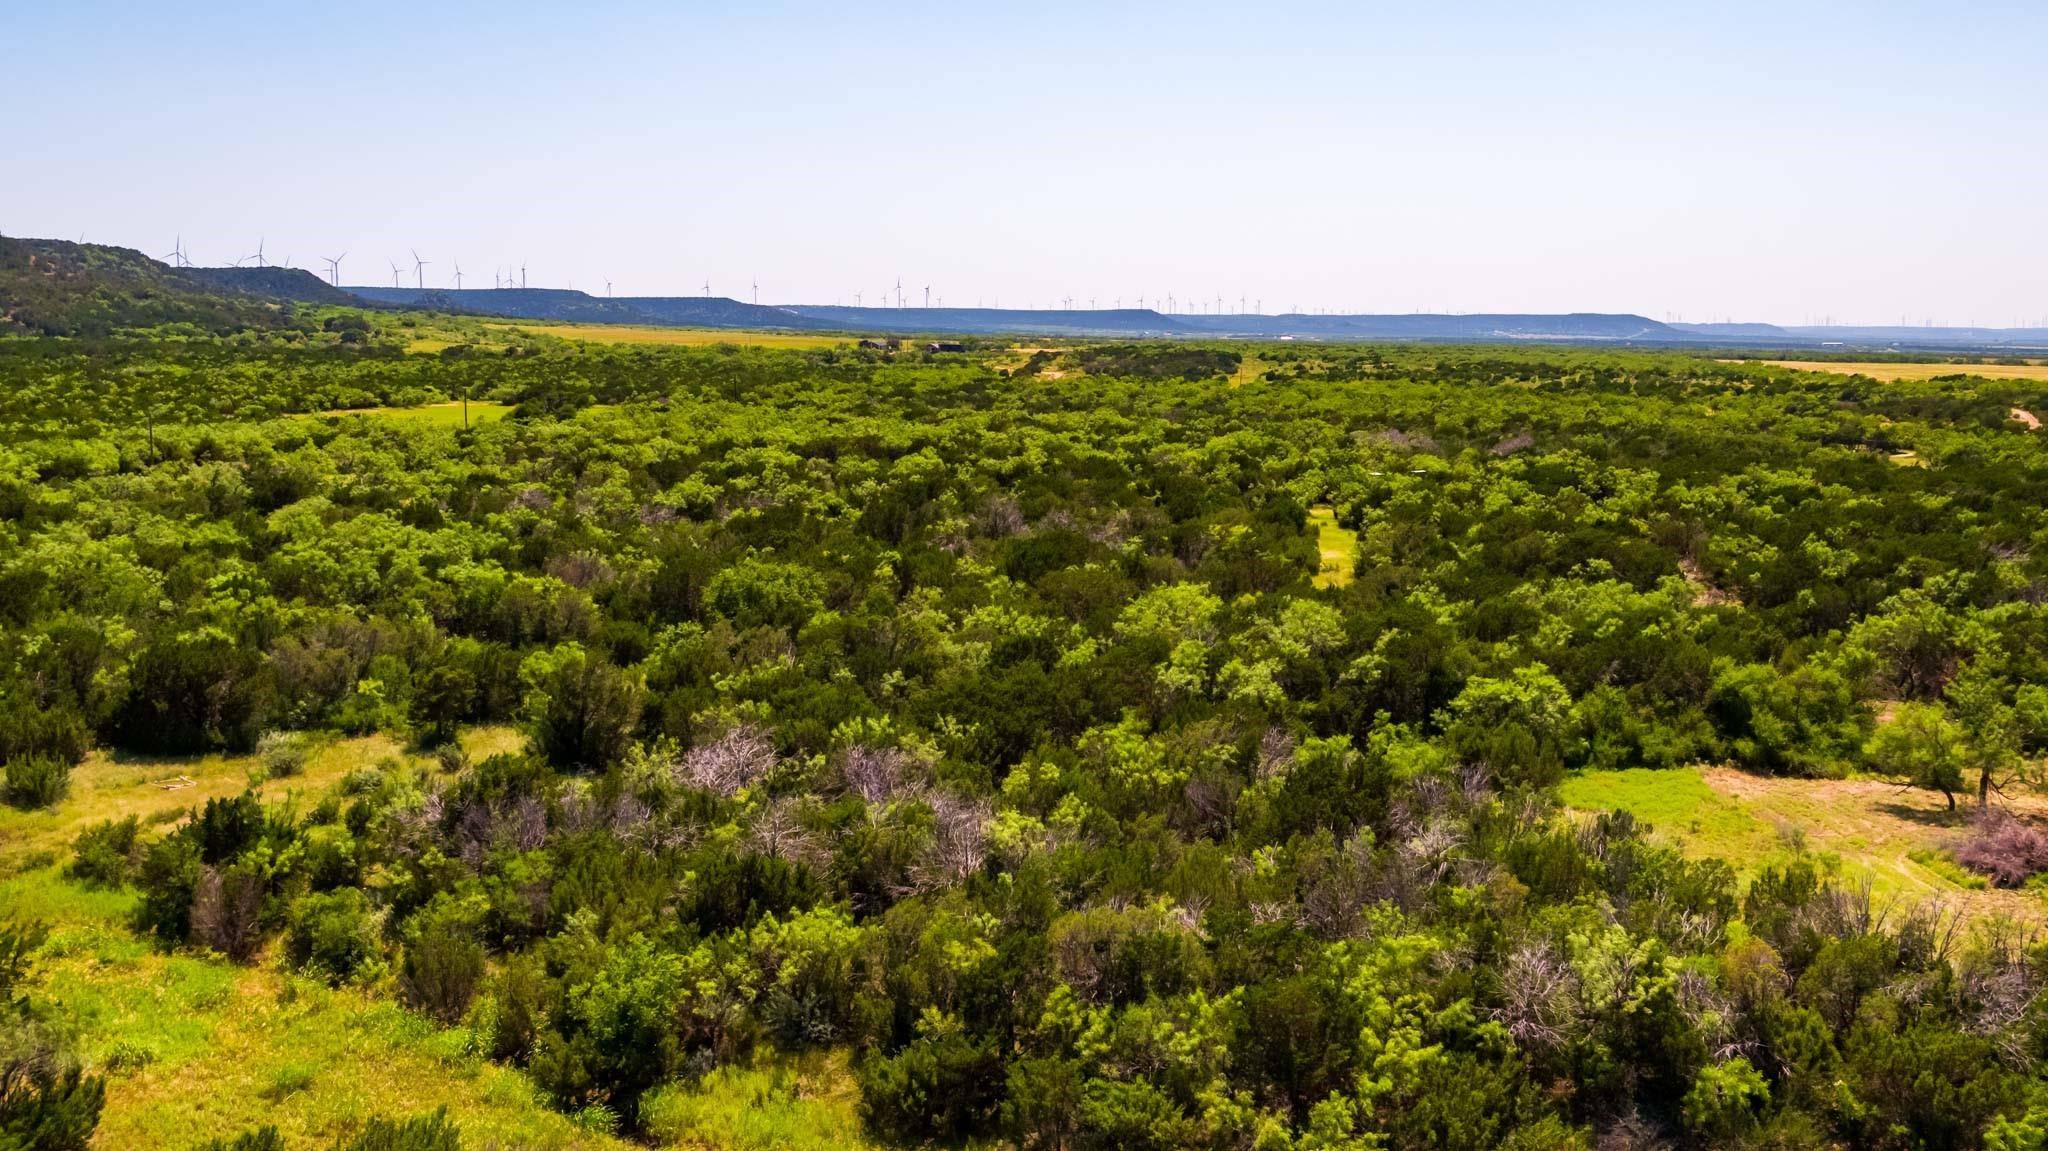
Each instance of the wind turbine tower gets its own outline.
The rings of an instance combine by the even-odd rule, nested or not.
[[[454,262],[454,277],[456,289],[460,291],[462,287],[463,274],[459,264],[459,259]]]
[[[395,289],[401,286],[400,278],[401,274],[400,268],[395,262],[391,262],[391,268],[393,276],[393,285]]]
[[[416,287],[420,290],[424,289],[423,267],[430,262],[424,260],[419,257],[416,250],[411,250],[414,258],[416,278]]]

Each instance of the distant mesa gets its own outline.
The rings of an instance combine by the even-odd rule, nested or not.
[[[2048,352],[2048,328],[2010,329],[1920,327],[1784,326],[1761,323],[1665,323],[1630,313],[1500,314],[1192,314],[1143,308],[1031,309],[762,305],[716,296],[601,297],[570,289],[522,288],[462,289],[333,285],[304,269],[278,266],[174,267],[133,249],[62,241],[0,237],[0,328],[54,335],[90,335],[183,323],[218,333],[275,327],[294,304],[419,308],[513,319],[741,330],[835,331],[907,336],[1061,336],[1124,339],[1182,338],[1474,343],[1533,343],[1769,349],[1881,348]]]

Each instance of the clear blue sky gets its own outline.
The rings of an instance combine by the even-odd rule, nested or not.
[[[2048,313],[2048,4],[2016,3],[1184,4],[775,4],[162,3],[62,0],[10,13],[4,49],[13,114],[0,190],[0,231],[121,243],[164,254],[178,235],[204,264],[264,249],[306,267],[347,248],[344,280],[389,283],[389,262],[419,248],[430,284],[448,284],[458,258],[472,288],[525,259],[531,283],[643,294],[713,291],[745,299],[756,276],[764,302],[871,302],[900,275],[913,302],[926,284],[949,305],[1204,296],[1362,311],[1633,310],[1656,317],[2008,324]]]

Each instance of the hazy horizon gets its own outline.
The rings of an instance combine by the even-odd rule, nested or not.
[[[2036,201],[2047,174],[2048,84],[2033,57],[2048,40],[2048,11],[2020,4],[1748,5],[1679,12],[1590,3],[1559,14],[1484,3],[1450,12],[1312,5],[980,8],[595,4],[574,12],[534,6],[362,4],[340,19],[318,10],[77,2],[18,21],[12,58],[17,90],[44,93],[0,199],[0,232],[121,244],[163,257],[179,236],[197,263],[226,263],[255,251],[314,270],[344,249],[343,283],[378,284],[417,247],[431,287],[490,287],[494,271],[527,263],[529,285],[643,296],[713,294],[768,303],[871,304],[901,276],[906,304],[1025,307],[1153,305],[1168,293],[1279,312],[1632,312],[1660,320],[2007,326],[2048,323],[2048,239]]]

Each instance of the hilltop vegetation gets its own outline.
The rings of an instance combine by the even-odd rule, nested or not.
[[[0,335],[19,331],[38,335],[95,338],[126,332],[146,332],[159,337],[223,336],[241,332],[269,332],[295,327],[304,317],[293,304],[361,304],[302,270],[279,268],[171,268],[132,249],[57,241],[0,237]]]
[[[1697,762],[1821,780],[1869,772],[1989,807],[2048,749],[2047,460],[2009,409],[2048,407],[2039,381],[1869,382],[1663,355],[1447,350],[1087,346],[1015,357],[577,343],[440,318],[326,314],[299,339],[0,341],[0,751],[16,801],[0,872],[33,911],[77,903],[124,978],[169,954],[198,982],[256,972],[270,997],[299,980],[381,1007],[379,1049],[501,1084],[470,1127],[554,1138],[1145,1148],[2039,1147],[2048,1122],[2042,950],[1993,920],[1954,932],[1931,908],[1883,910],[1793,841],[1762,863],[1682,850],[1625,813],[1568,813],[1557,788],[1572,773],[1664,768],[1698,788]],[[223,753],[259,780],[246,794],[215,771],[157,818],[108,806],[104,764]],[[53,1043],[20,1099],[122,1099],[152,1055],[114,1052],[89,1030],[83,1047]],[[425,1109],[380,1095],[340,1118],[294,1102],[275,1138],[310,1147]],[[44,944],[20,1010],[50,1020],[107,974]],[[474,423],[320,414],[464,398],[510,409]],[[324,740],[378,736],[410,747],[339,772],[313,760]],[[263,1091],[318,1095],[322,1068],[276,1060]],[[1928,892],[1972,880],[1947,861],[1924,866]],[[568,1120],[510,1107],[521,1083]],[[224,1074],[183,1047],[153,1057]],[[426,329],[460,342],[407,354]],[[295,1034],[339,1052],[318,1019]]]

